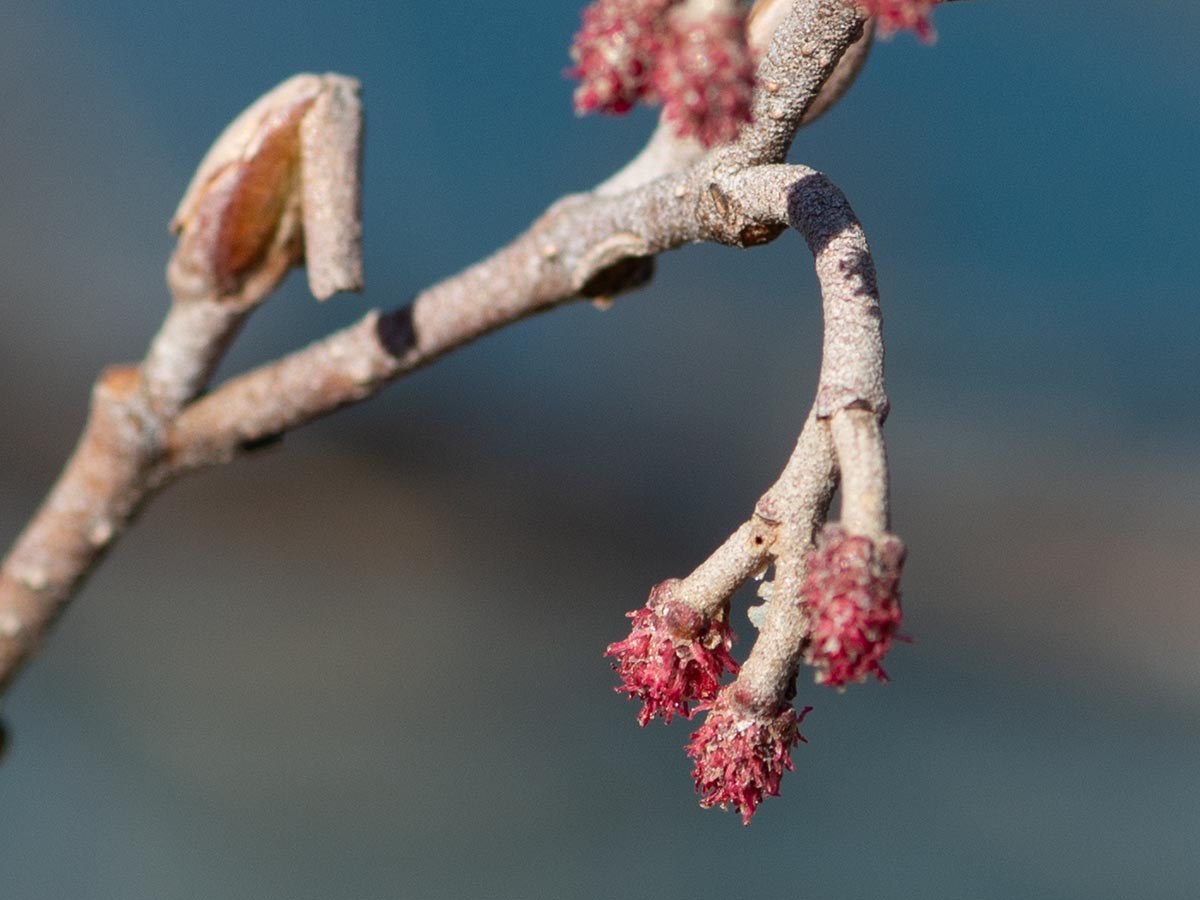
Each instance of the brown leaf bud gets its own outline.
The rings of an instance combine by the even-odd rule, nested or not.
[[[168,279],[177,297],[215,299],[249,306],[261,301],[277,286],[291,266],[307,261],[310,289],[321,300],[340,290],[358,290],[362,286],[360,205],[361,113],[357,81],[343,76],[300,74],[286,81],[255,102],[226,128],[202,161],[170,224],[180,239],[168,269]]]

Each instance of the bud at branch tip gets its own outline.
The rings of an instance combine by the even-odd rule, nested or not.
[[[201,298],[247,306],[260,302],[277,286],[291,266],[306,263],[311,291],[321,300],[342,290],[360,290],[362,285],[360,197],[362,118],[358,81],[344,76],[301,74],[287,80],[255,102],[226,128],[202,161],[170,224],[180,241],[168,267],[168,279],[177,298]]]

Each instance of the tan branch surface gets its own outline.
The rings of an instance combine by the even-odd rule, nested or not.
[[[356,286],[357,185],[346,182],[358,156],[357,85],[341,76],[298,76],[270,94],[228,157],[206,158],[176,220],[182,238],[170,271],[175,303],[142,365],[111,369],[98,380],[86,429],[63,474],[0,568],[0,687],[8,684],[82,581],[152,493],[186,471],[232,459],[245,448],[371,396],[396,379],[491,331],[576,298],[605,298],[646,282],[656,253],[704,240],[744,247],[769,242],[790,226],[801,232],[815,257],[826,317],[824,359],[816,404],[783,475],[760,501],[752,519],[682,585],[696,608],[720,602],[772,557],[779,578],[802,579],[803,557],[826,514],[843,454],[883,459],[857,431],[844,441],[829,426],[845,414],[865,414],[877,425],[886,411],[875,275],[864,235],[840,192],[822,176],[804,167],[781,165],[795,133],[850,45],[865,48],[862,16],[838,0],[798,0],[776,28],[759,66],[753,121],[734,142],[699,155],[694,147],[662,146],[599,190],[561,199],[510,245],[389,313],[373,312],[357,324],[201,394],[242,321],[306,253],[316,293]],[[795,671],[795,650],[778,649],[802,627],[772,607],[742,678],[766,689]],[[886,513],[886,470],[862,466],[863,502],[862,527],[882,532]],[[335,258],[334,268],[311,271],[321,255]]]
[[[763,224],[787,224],[803,235],[813,254],[821,287],[825,325],[821,367],[816,400],[792,454],[777,482],[758,500],[751,519],[676,588],[676,596],[707,617],[726,604],[730,596],[753,575],[761,575],[769,564],[776,568],[760,632],[737,681],[757,707],[776,708],[793,683],[810,624],[801,606],[794,602],[804,581],[808,555],[825,520],[840,475],[843,487],[841,523],[851,532],[876,538],[886,532],[887,472],[880,426],[888,405],[883,383],[883,346],[876,276],[865,234],[844,197],[823,175],[801,166],[765,166],[745,171],[738,178],[756,181],[755,189],[739,184],[740,195],[766,198],[769,204],[746,211]]]

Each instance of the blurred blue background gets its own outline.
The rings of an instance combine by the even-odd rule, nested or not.
[[[1189,3],[1008,2],[959,3],[938,12],[935,48],[902,36],[879,46],[849,98],[797,140],[792,157],[825,170],[849,195],[875,246],[888,334],[896,529],[909,544],[905,625],[918,641],[893,652],[890,685],[861,685],[840,696],[802,682],[800,701],[813,704],[794,771],[746,830],[736,816],[699,810],[690,791],[686,724],[638,729],[600,654],[655,581],[688,571],[743,519],[786,458],[815,386],[820,320],[810,257],[794,235],[751,253],[701,246],[663,257],[654,284],[603,313],[581,304],[506,330],[255,457],[187,479],[156,500],[96,574],[4,703],[12,745],[0,771],[0,862],[6,898],[445,898],[798,896],[808,898],[1190,898],[1200,897],[1200,435],[1198,257],[1200,94],[1194,62],[1200,7]],[[6,0],[0,16],[0,224],[0,416],[0,536],[11,541],[52,480],[81,426],[90,380],[106,363],[139,358],[165,307],[166,222],[201,155],[226,122],[258,95],[294,72],[338,70],[361,78],[368,112],[365,200],[367,293],[315,304],[298,276],[249,323],[223,374],[275,357],[379,306],[392,307],[506,242],[557,196],[601,181],[642,144],[653,118],[574,119],[564,69],[577,3],[281,3]],[[749,645],[742,602],[733,618]]]

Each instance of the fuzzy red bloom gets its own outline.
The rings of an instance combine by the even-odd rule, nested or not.
[[[865,10],[869,14],[877,18],[881,30],[885,35],[902,30],[912,30],[923,42],[930,43],[937,37],[930,18],[933,8],[941,0],[853,0],[854,4]]]
[[[613,664],[623,683],[616,690],[644,703],[637,720],[643,727],[657,714],[669,723],[674,715],[691,718],[690,701],[708,702],[715,698],[724,672],[736,673],[739,666],[729,653],[734,637],[723,610],[708,620],[674,596],[675,578],[654,586],[645,607],[626,614],[634,620],[631,634],[625,640],[608,645],[605,655],[616,658]]]
[[[744,17],[736,13],[736,3],[698,11],[679,0],[596,0],[583,11],[583,24],[569,52],[575,64],[566,74],[580,80],[573,99],[577,113],[597,112],[624,114],[637,102],[663,102],[666,118],[674,122],[679,136],[694,136],[707,146],[733,139],[742,123],[749,121],[755,69],[745,40]]]
[[[730,686],[721,693],[703,724],[691,737],[687,752],[695,761],[692,774],[702,807],[709,808],[719,805],[724,809],[731,805],[741,813],[744,825],[749,825],[756,809],[765,797],[778,795],[783,772],[794,768],[790,752],[797,743],[804,741],[798,730],[798,725],[812,708],[807,706],[798,713],[790,704],[770,715],[759,713],[738,699],[736,686]]]
[[[649,88],[650,75],[658,57],[665,32],[664,11],[676,0],[596,0],[583,11],[583,26],[576,35],[569,54],[576,65],[567,71],[568,76],[581,79],[574,96],[575,110],[581,114],[593,111],[620,114],[627,112],[637,101],[644,98]]]
[[[700,18],[689,16],[685,8],[672,17],[673,25],[652,76],[654,92],[663,101],[665,117],[674,123],[679,136],[694,136],[705,146],[728,142],[736,136],[741,125],[751,120],[751,108],[755,78],[754,65],[746,43],[743,19],[737,15],[716,13]]]
[[[872,673],[882,682],[888,678],[879,664],[890,648],[901,621],[899,582],[905,550],[898,539],[888,536],[878,542],[863,536],[849,535],[838,525],[826,525],[810,558],[808,571],[800,596],[800,602],[806,607],[812,622],[811,638],[805,653],[806,662],[817,668],[816,682],[840,688],[851,682],[862,682]]]

